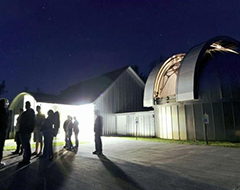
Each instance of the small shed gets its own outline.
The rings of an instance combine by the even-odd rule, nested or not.
[[[154,119],[154,112],[152,111],[140,111],[138,112],[131,112],[119,113],[115,114],[116,118],[117,134],[119,136],[125,136],[144,137],[154,137],[156,136],[155,132]]]

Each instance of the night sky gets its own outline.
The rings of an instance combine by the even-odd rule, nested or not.
[[[141,72],[148,74],[151,63],[162,55],[165,59],[174,54],[187,52],[191,47],[201,43],[215,36],[226,35],[240,40],[240,0],[160,0],[156,1],[150,0],[138,0],[134,1],[128,0],[56,0],[0,0],[0,9],[0,81],[6,80],[7,92],[4,96],[11,99],[26,87],[31,91],[36,91],[39,87],[42,93],[57,94],[71,85],[92,77],[129,65],[138,65]]]

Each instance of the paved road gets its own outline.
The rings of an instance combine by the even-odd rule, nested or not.
[[[120,190],[124,189],[129,190],[173,190],[177,189],[190,190],[227,190],[239,189],[240,179],[240,149],[234,148],[213,147],[150,142],[138,141],[119,138],[113,138],[109,137],[103,139],[104,147],[104,156],[99,157],[91,154],[95,145],[91,143],[82,145],[77,154],[63,150],[58,151],[54,161],[49,161],[33,158],[31,164],[23,168],[17,168],[16,163],[22,158],[18,156],[15,157],[6,152],[4,158],[8,165],[5,169],[0,170],[0,190],[19,190],[24,189],[35,190],[76,190],[80,189],[85,190]]]

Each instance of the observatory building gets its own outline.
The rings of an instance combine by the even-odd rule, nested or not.
[[[147,79],[144,92],[144,107],[154,107],[156,136],[162,138],[168,139],[189,140],[205,140],[205,129],[203,119],[203,115],[208,115],[207,128],[209,140],[230,141],[240,141],[240,59],[239,42],[233,38],[227,37],[217,37],[194,47],[186,54],[176,54],[154,68]]]

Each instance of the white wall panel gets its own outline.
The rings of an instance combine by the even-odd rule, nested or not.
[[[115,115],[115,113],[130,112],[138,111],[143,109],[143,97],[144,85],[135,75],[129,67],[128,69],[121,74],[113,83],[94,103],[96,109],[98,109],[103,117],[103,129],[104,135],[113,135],[117,134]]]

